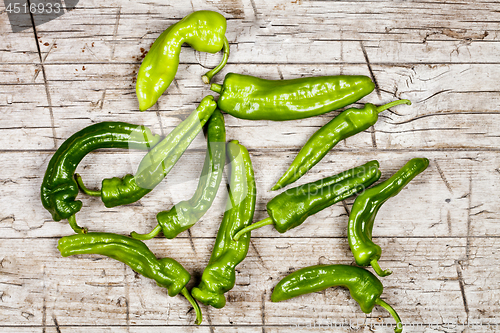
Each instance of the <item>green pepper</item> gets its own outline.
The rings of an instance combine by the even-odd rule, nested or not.
[[[219,308],[224,308],[226,301],[224,293],[232,289],[235,283],[235,267],[247,256],[250,240],[250,235],[245,235],[238,241],[232,240],[232,235],[240,229],[250,224],[254,215],[256,196],[256,189],[253,170],[249,154],[245,147],[234,140],[227,144],[227,156],[230,162],[229,196],[226,208],[216,239],[210,260],[202,275],[200,284],[191,290],[193,297],[204,304]]]
[[[334,76],[310,77],[287,80],[267,80],[246,75],[228,73],[225,77],[223,85],[211,84],[211,90],[220,94],[218,106],[221,110],[238,118],[254,120],[269,120],[282,121],[306,118],[326,113],[353,103],[373,91],[374,85],[370,78],[365,76]]]
[[[351,296],[360,306],[364,313],[371,313],[375,305],[379,305],[386,309],[393,317],[396,321],[396,326],[394,330],[397,333],[402,332],[402,324],[399,316],[393,308],[379,297],[383,292],[383,286],[379,279],[370,272],[362,268],[353,266],[336,264],[338,265],[318,265],[303,268],[290,274],[281,280],[274,289],[271,298],[271,302],[278,302],[309,293],[318,292],[334,286],[342,286],[348,288]]]
[[[143,126],[134,125],[122,122],[101,122],[87,127],[79,131],[63,142],[49,161],[41,186],[41,200],[43,205],[51,214],[54,220],[69,219],[75,232],[82,232],[83,228],[77,227],[74,216],[82,207],[82,201],[75,200],[78,193],[78,184],[74,178],[75,170],[82,159],[89,153],[100,148],[130,148],[147,150],[156,145],[160,140],[159,135],[152,135],[151,130]]]
[[[196,323],[201,325],[202,317],[202,313],[197,303],[191,296],[185,286],[189,282],[191,277],[181,264],[170,258],[157,259],[156,257],[143,242],[125,236],[109,233],[88,233],[62,237],[58,243],[58,248],[63,257],[81,254],[101,254],[117,260],[126,264],[136,272],[148,278],[155,280],[158,285],[167,288],[168,296],[174,296],[181,292],[188,300],[195,310],[197,319]]]
[[[264,226],[273,224],[275,228],[278,232],[283,233],[302,224],[309,216],[313,215],[322,210],[363,190],[380,178],[379,163],[374,160],[363,165],[350,169],[339,174],[293,188],[281,193],[268,202],[267,206],[267,210],[270,217],[266,218],[247,227],[242,229],[233,236],[236,241],[243,235],[253,230]]]
[[[412,103],[408,100],[398,100],[379,107],[369,103],[365,105],[363,109],[353,108],[347,109],[317,131],[310,138],[300,151],[288,169],[272,188],[272,190],[276,190],[296,181],[316,164],[339,142],[349,137],[365,130],[377,122],[379,113],[392,107],[404,103],[409,105]]]
[[[178,22],[172,25],[163,32],[155,41],[142,62],[137,76],[136,91],[139,103],[139,107],[141,111],[146,110],[156,103],[159,98],[172,82],[176,74],[179,63],[179,57],[182,44],[186,43],[196,50],[202,52],[216,53],[224,49],[223,59],[217,67],[205,74],[202,78],[205,83],[209,83],[213,75],[219,72],[226,65],[229,55],[229,44],[225,36],[226,26],[226,20],[221,14],[211,11],[197,11],[188,15]]]
[[[356,198],[350,214],[348,228],[348,241],[356,262],[359,266],[371,266],[379,276],[386,276],[392,273],[389,269],[384,271],[379,266],[378,261],[381,256],[381,247],[372,242],[372,231],[375,218],[381,206],[390,198],[396,195],[416,176],[426,169],[429,163],[428,158],[414,158],[390,178],[383,182],[367,190]]]
[[[200,103],[197,109],[191,113],[191,115],[181,123],[152,149],[145,156],[141,161],[135,175],[128,174],[122,178],[116,177],[102,180],[102,189],[99,191],[89,191],[85,189],[85,193],[95,196],[100,196],[104,204],[108,208],[135,202],[151,191],[167,175],[190,144],[201,130],[212,114],[217,106],[212,95],[207,95]]]
[[[211,117],[206,125],[207,129],[207,148],[205,160],[198,186],[192,198],[186,201],[181,201],[169,210],[158,213],[156,217],[159,225],[153,229],[150,233],[146,234],[131,233],[131,237],[138,239],[149,239],[155,237],[161,230],[165,237],[171,239],[176,237],[179,233],[188,229],[196,223],[206,212],[210,207],[217,193],[222,177],[225,160],[225,132],[224,117],[220,111],[216,110]]]

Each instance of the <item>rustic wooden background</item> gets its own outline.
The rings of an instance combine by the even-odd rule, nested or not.
[[[286,79],[315,75],[360,74],[372,76],[378,89],[361,101],[383,103],[406,97],[414,103],[384,112],[374,127],[341,143],[299,182],[306,183],[377,158],[385,180],[412,157],[423,156],[430,159],[430,167],[380,210],[374,229],[374,240],[384,249],[380,265],[395,272],[382,280],[385,287],[383,298],[399,312],[408,332],[496,332],[500,330],[500,220],[500,135],[499,2],[490,1],[336,1],[274,0],[109,1],[81,0],[75,9],[54,20],[13,34],[5,8],[0,2],[0,303],[0,332],[286,332],[291,331],[392,332],[393,319],[379,306],[366,316],[343,288],[335,288],[279,303],[270,303],[270,294],[277,281],[295,269],[320,263],[353,263],[346,238],[346,227],[352,199],[335,205],[308,219],[303,225],[282,235],[268,227],[254,232],[248,256],[238,267],[236,286],[227,294],[228,304],[220,310],[203,306],[204,322],[199,328],[193,324],[194,314],[184,297],[168,297],[164,290],[121,263],[101,256],[61,257],[55,245],[60,237],[74,233],[66,222],[54,222],[39,200],[39,188],[49,159],[67,137],[86,126],[99,121],[124,121],[148,126],[164,136],[193,110],[204,95],[211,93],[199,76],[219,62],[221,55],[203,54],[184,47],[176,80],[151,110],[139,113],[135,93],[135,77],[143,57],[156,37],[168,26],[195,10],[212,9],[227,17],[231,54],[228,66],[213,81],[221,83],[225,73],[232,71],[273,79]],[[226,115],[227,139],[238,139],[251,152],[258,188],[256,221],[266,216],[265,204],[275,194],[268,191],[312,133],[339,113],[333,112],[316,118],[285,122],[239,120]],[[85,206],[77,216],[78,223],[92,230],[127,234],[131,231],[148,232],[155,224],[155,214],[192,195],[203,163],[205,141],[201,134],[164,182],[136,204],[106,210],[99,199],[82,197]],[[223,185],[213,206],[198,224],[175,239],[156,238],[146,243],[158,257],[174,257],[192,273],[194,286],[207,263],[223,212],[225,193]],[[144,153],[102,149],[85,157],[78,169],[90,187],[98,187],[102,178],[133,173]]]

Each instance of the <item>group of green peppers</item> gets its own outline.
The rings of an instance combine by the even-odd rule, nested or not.
[[[382,204],[397,193],[430,164],[426,158],[414,158],[389,179],[371,188],[366,189],[380,178],[379,163],[375,160],[333,176],[286,190],[267,203],[268,218],[252,224],[256,198],[256,188],[252,164],[247,149],[235,140],[226,143],[224,117],[220,110],[241,119],[285,121],[310,117],[348,106],[374,90],[374,83],[367,76],[327,76],[273,81],[229,72],[221,85],[211,84],[210,89],[220,94],[217,103],[210,94],[202,100],[196,110],[163,139],[144,127],[121,122],[103,122],[89,126],[74,134],[61,145],[49,162],[41,188],[42,203],[56,221],[66,218],[77,235],[63,237],[59,242],[58,248],[63,256],[87,253],[102,254],[125,263],[137,272],[156,281],[158,285],[167,288],[170,297],[182,293],[194,307],[199,325],[203,319],[196,300],[219,309],[226,304],[225,293],[235,285],[235,268],[245,257],[248,251],[251,230],[272,224],[280,234],[300,225],[310,216],[338,202],[357,194],[348,222],[348,241],[356,262],[360,266],[371,266],[379,276],[387,276],[391,271],[381,269],[378,263],[382,249],[372,241],[372,230],[375,217]],[[78,226],[75,215],[83,206],[76,197],[79,192],[100,197],[107,208],[135,202],[154,189],[170,171],[203,127],[207,138],[207,151],[201,176],[193,197],[157,214],[158,225],[148,234],[131,233],[130,237],[109,233],[88,232],[87,228]],[[146,110],[154,104],[175,78],[182,44],[186,43],[198,51],[215,53],[224,50],[221,64],[201,77],[206,84],[226,65],[229,55],[229,45],[226,36],[226,21],[222,15],[211,11],[196,11],[172,25],[159,36],[144,59],[138,72],[136,90],[140,110]],[[141,240],[149,239],[161,233],[169,240],[194,225],[210,207],[219,188],[226,159],[230,163],[227,206],[217,236],[212,254],[199,284],[189,292],[186,288],[191,276],[177,261],[169,258],[157,259]],[[275,302],[338,285],[347,287],[364,312],[369,314],[376,304],[388,310],[398,323],[394,332],[402,332],[401,322],[396,312],[380,298],[384,287],[375,275],[360,267],[341,265],[319,265],[301,269],[282,279],[274,289],[270,299]],[[368,103],[362,109],[348,108],[311,136],[285,173],[271,189],[276,190],[295,182],[322,159],[339,141],[365,130],[377,122],[379,112],[400,104],[410,104],[409,100],[398,100],[379,107]],[[84,156],[98,148],[119,148],[148,150],[135,174],[103,180],[101,190],[89,190],[75,171]]]

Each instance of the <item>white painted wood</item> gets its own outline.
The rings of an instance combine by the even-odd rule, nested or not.
[[[135,77],[142,59],[155,39],[166,27],[194,10],[213,9],[227,16],[231,54],[228,65],[213,81],[221,83],[226,72],[238,72],[275,80],[307,76],[348,74],[373,75],[379,89],[357,103],[383,103],[406,97],[414,103],[383,112],[375,126],[338,144],[322,161],[296,183],[300,185],[376,159],[380,162],[383,181],[413,157],[424,156],[430,159],[430,167],[382,207],[375,222],[374,239],[383,248],[381,267],[393,269],[393,275],[382,279],[385,289],[383,296],[400,314],[409,332],[496,332],[500,324],[498,243],[500,169],[499,142],[500,135],[498,66],[500,13],[496,2],[456,2],[372,1],[354,2],[287,0],[232,0],[152,1],[146,2],[81,0],[76,8],[57,19],[36,27],[17,33],[12,33],[3,2],[0,6],[0,198],[0,332],[258,332],[393,332],[379,325],[393,322],[386,312],[378,308],[366,316],[343,288],[333,288],[280,303],[270,303],[270,294],[277,281],[290,272],[308,265],[353,262],[346,239],[347,213],[354,199],[336,204],[309,218],[304,224],[281,235],[270,226],[254,231],[248,257],[238,266],[236,286],[227,295],[229,304],[222,310],[202,306],[205,319],[201,327],[193,325],[194,314],[183,297],[168,297],[163,289],[118,262],[97,255],[62,258],[56,248],[58,238],[73,233],[65,221],[54,222],[39,200],[39,188],[49,160],[61,143],[78,130],[100,121],[122,121],[149,126],[155,133],[165,135],[190,113],[204,96],[212,92],[199,80],[201,75],[219,62],[221,55],[203,54],[183,46],[176,80],[153,108],[139,113],[135,93]],[[267,191],[287,168],[309,136],[337,115],[337,111],[317,117],[290,122],[248,121],[225,116],[228,139],[237,139],[249,149],[255,170],[258,196],[255,221],[267,217],[265,205],[276,193]],[[77,216],[78,223],[90,230],[123,233],[149,231],[155,224],[155,214],[193,195],[205,153],[205,139],[199,135],[171,173],[155,190],[135,204],[106,210],[99,199],[80,196],[85,206]],[[190,287],[198,281],[210,254],[226,200],[225,186],[221,186],[214,204],[198,224],[172,241],[159,237],[146,243],[160,257],[170,256],[178,260],[194,275]],[[107,149],[88,155],[77,168],[89,187],[98,187],[102,179],[134,172],[144,153]],[[341,323],[346,320],[362,323],[361,327],[318,327],[319,323]]]

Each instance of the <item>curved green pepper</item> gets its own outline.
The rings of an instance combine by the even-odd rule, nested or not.
[[[237,118],[256,120],[269,120],[282,121],[306,118],[326,113],[353,103],[373,91],[374,85],[370,78],[365,76],[330,76],[301,78],[289,80],[267,80],[251,76],[232,73],[227,73],[222,86],[217,84],[211,84],[211,90],[220,94],[217,107]]]
[[[167,289],[169,296],[174,296],[181,292],[188,300],[196,311],[197,319],[196,323],[201,325],[202,317],[201,310],[196,302],[191,296],[185,286],[189,282],[191,277],[181,264],[170,258],[157,259],[145,244],[140,241],[125,236],[109,233],[88,233],[62,237],[58,243],[58,248],[63,257],[81,254],[99,254],[104,255],[124,263],[140,274],[156,281],[158,285]]]
[[[416,176],[426,169],[429,163],[428,158],[414,158],[390,178],[383,182],[367,190],[356,198],[350,214],[348,228],[348,241],[356,262],[359,266],[371,266],[379,276],[386,276],[392,273],[389,269],[384,271],[379,266],[378,261],[381,256],[381,247],[372,242],[372,233],[374,221],[380,207],[390,198],[396,195]]]
[[[115,177],[110,179],[104,179],[102,182],[102,187],[101,191],[86,191],[87,195],[100,196],[104,204],[108,208],[131,203],[137,201],[152,190],[167,175],[190,144],[201,130],[212,114],[217,106],[211,94],[202,99],[197,109],[191,113],[189,117],[182,122],[160,142],[152,149],[145,156],[141,161],[137,171],[135,175],[127,175],[122,178]]]
[[[347,198],[364,189],[379,179],[381,174],[378,168],[379,166],[378,162],[374,160],[361,166],[347,170],[339,174],[293,188],[281,193],[268,202],[267,209],[269,217],[242,229],[233,236],[236,241],[243,235],[255,229],[272,224],[278,232],[283,233],[302,224],[308,217],[338,202]]]
[[[207,148],[205,160],[198,186],[192,198],[186,201],[181,201],[169,210],[158,213],[156,217],[159,225],[153,229],[150,233],[146,234],[131,233],[131,237],[138,239],[149,239],[155,237],[161,230],[165,237],[170,239],[174,238],[180,233],[188,229],[196,223],[206,212],[210,207],[217,193],[222,177],[225,161],[225,132],[224,117],[220,111],[216,110],[212,115],[207,124]]]
[[[143,60],[137,76],[136,91],[139,103],[139,107],[141,111],[146,110],[156,103],[159,98],[172,82],[176,74],[179,63],[179,56],[182,44],[186,43],[196,50],[202,52],[216,53],[224,49],[224,53],[222,61],[217,67],[205,74],[202,78],[205,83],[209,83],[213,75],[219,72],[226,65],[229,55],[229,44],[225,36],[226,26],[226,20],[221,14],[211,11],[197,11],[188,15],[178,22],[172,25],[163,32],[155,41],[147,54]]]
[[[385,308],[393,317],[396,321],[396,326],[393,332],[402,333],[402,324],[399,316],[392,307],[380,298],[383,291],[383,286],[379,279],[369,271],[359,267],[337,264],[339,265],[318,265],[303,268],[290,274],[281,280],[274,289],[271,298],[271,302],[278,302],[309,293],[318,292],[331,287],[338,286],[342,286],[348,288],[352,297],[360,306],[364,313],[371,313],[375,305],[379,305]]]
[[[377,122],[379,113],[391,107],[404,103],[409,105],[412,103],[408,100],[398,100],[379,107],[369,103],[365,105],[363,109],[353,108],[349,108],[341,113],[313,134],[300,151],[288,169],[272,188],[272,190],[276,190],[296,181],[316,164],[339,142],[349,137],[365,130]]]
[[[225,212],[217,236],[210,260],[202,275],[200,284],[191,290],[193,297],[204,304],[219,308],[223,308],[226,302],[224,293],[232,289],[235,283],[235,267],[247,256],[250,240],[250,235],[245,235],[238,241],[232,240],[232,235],[240,229],[250,224],[253,218],[256,199],[256,189],[253,170],[249,154],[245,147],[234,140],[227,144],[227,155],[230,162],[230,177],[228,189],[229,195]]]
[[[41,185],[41,200],[43,205],[51,214],[54,220],[69,219],[74,220],[74,215],[82,208],[82,202],[75,199],[79,192],[77,183],[74,178],[75,170],[82,159],[89,153],[100,148],[130,148],[147,150],[154,146],[160,141],[160,137],[151,133],[150,129],[143,126],[134,125],[122,122],[101,122],[84,128],[71,136],[59,147],[50,160]],[[75,232],[82,232],[82,228],[77,227],[74,222]]]

